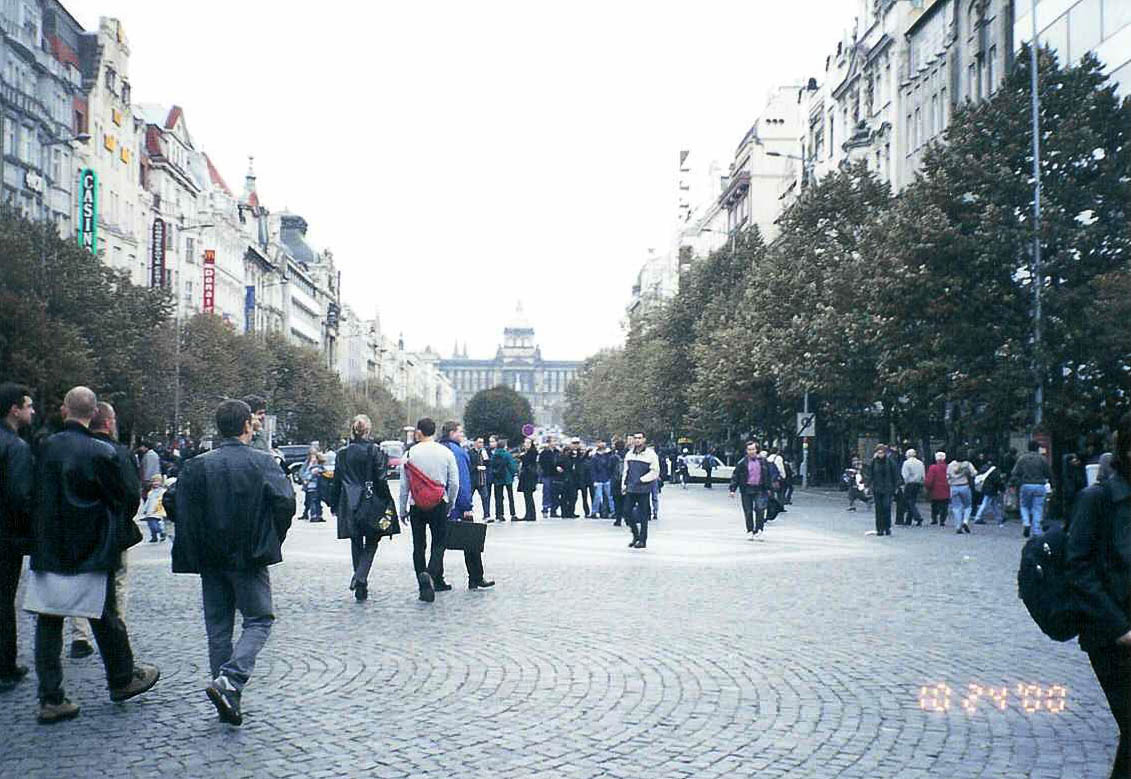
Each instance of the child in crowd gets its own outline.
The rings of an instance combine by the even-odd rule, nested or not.
[[[312,522],[322,522],[322,509],[319,491],[320,476],[323,470],[324,457],[314,449],[312,449],[300,471],[300,478],[303,484],[305,499],[305,509],[304,516]]]
[[[150,544],[166,540],[166,533],[162,522],[167,516],[161,499],[165,492],[164,477],[160,475],[154,475],[150,481],[150,488],[141,509],[142,516],[146,521],[151,535]]]

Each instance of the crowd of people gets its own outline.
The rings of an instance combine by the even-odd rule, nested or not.
[[[959,449],[952,456],[941,450],[934,453],[933,461],[928,467],[913,447],[902,451],[894,446],[878,444],[866,465],[856,458],[841,477],[848,496],[848,511],[856,511],[857,501],[873,506],[875,513],[875,535],[890,536],[894,525],[921,527],[926,522],[919,504],[924,499],[930,506],[930,526],[947,527],[948,520],[957,534],[972,534],[971,525],[983,525],[993,520],[1000,526],[1005,525],[1007,509],[1019,511],[1023,537],[1042,534],[1047,520],[1047,508],[1053,477],[1047,454],[1037,441],[1031,441],[1025,454],[1018,455],[1014,449],[1003,458],[1000,466],[992,453],[981,453],[972,457],[966,449]],[[1071,507],[1075,498],[1088,484],[1085,467],[1076,454],[1066,456],[1066,467],[1061,479],[1062,505]]]
[[[30,560],[22,609],[35,614],[34,661],[38,683],[37,721],[48,724],[76,717],[80,708],[66,697],[61,660],[65,620],[71,618],[73,634],[98,644],[112,701],[123,702],[149,691],[160,679],[159,668],[134,658],[127,626],[127,549],[144,540],[136,519],[145,519],[152,543],[172,538],[172,572],[200,576],[210,678],[204,690],[224,723],[242,724],[242,696],[275,621],[269,567],[279,562],[297,505],[295,488],[273,457],[264,430],[265,403],[257,397],[222,401],[214,412],[219,444],[182,462],[177,478],[165,480],[153,446],[132,450],[118,442],[115,408],[86,387],[74,387],[63,398],[63,428],[32,447],[20,436],[36,415],[29,389],[5,382],[0,391],[0,692],[18,686],[29,670],[17,662],[16,600],[25,554]],[[494,587],[484,570],[484,523],[473,522],[476,495],[486,521],[522,521],[539,520],[533,494],[543,488],[542,518],[577,518],[579,498],[584,516],[628,525],[631,549],[647,549],[649,523],[659,518],[661,485],[686,465],[658,454],[641,432],[585,448],[579,440],[524,441],[516,457],[501,438],[467,440],[461,423],[420,419],[399,469],[399,489],[394,496],[387,453],[372,440],[372,422],[362,414],[351,421],[349,442],[336,452],[328,495],[339,538],[351,542],[350,590],[359,602],[367,600],[369,576],[380,540],[411,528],[413,569],[420,599],[428,603],[452,587],[445,579],[444,551],[462,549],[470,591]],[[1060,489],[1069,491],[1064,564],[1080,618],[1079,636],[1121,729],[1114,777],[1131,771],[1131,605],[1126,594],[1131,575],[1131,423],[1129,416],[1117,426],[1115,454],[1102,457],[1092,486],[1079,458],[1070,455]],[[1015,490],[1025,536],[1043,533],[1051,473],[1045,452],[1034,442],[1028,452],[998,466],[992,457],[938,452],[927,467],[915,451],[877,445],[869,465],[850,468],[850,502],[863,497],[876,508],[876,535],[890,536],[892,523],[923,526],[920,496],[930,501],[932,523],[969,535],[971,525],[1002,518],[1005,496]],[[729,478],[730,497],[740,498],[748,535],[759,541],[770,519],[789,503],[790,469],[780,453],[751,441]],[[308,519],[321,519],[321,492],[307,487],[322,476],[323,461],[313,452],[301,470]],[[517,518],[512,486],[517,480],[526,515]],[[235,641],[235,613],[242,615],[242,631]]]

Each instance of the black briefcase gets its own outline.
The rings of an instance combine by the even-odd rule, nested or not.
[[[449,521],[447,527],[447,532],[445,544],[445,549],[478,552],[482,552],[484,548],[487,524],[468,521]]]

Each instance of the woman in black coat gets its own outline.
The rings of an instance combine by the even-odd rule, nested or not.
[[[355,520],[355,512],[368,483],[372,481],[374,494],[385,510],[394,505],[387,479],[387,458],[383,450],[371,440],[371,420],[365,415],[357,415],[351,423],[352,442],[337,452],[333,485],[331,492],[332,505],[337,521],[337,538],[351,540],[353,572],[350,587],[358,601],[366,601],[368,576],[381,536],[366,532]]]
[[[534,501],[533,495],[539,484],[538,459],[539,454],[531,439],[527,438],[524,442],[522,451],[519,459],[521,467],[519,475],[518,491],[524,496],[525,506],[525,514],[519,521],[535,521],[537,517],[537,512]]]
[[[1084,490],[1076,499],[1068,536],[1066,562],[1069,579],[1083,616],[1079,637],[1080,648],[1087,653],[1121,734],[1111,777],[1131,777],[1131,604],[1127,595],[1131,590],[1131,415],[1127,415],[1117,425],[1115,456],[1112,461],[1113,473],[1108,479]]]

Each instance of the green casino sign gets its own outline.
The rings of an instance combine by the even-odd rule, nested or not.
[[[78,225],[78,237],[79,245],[93,254],[97,254],[97,175],[90,167],[80,171],[79,182],[79,193],[80,203]]]

